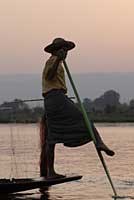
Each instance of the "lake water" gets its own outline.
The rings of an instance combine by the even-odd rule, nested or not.
[[[51,187],[47,192],[43,194],[37,189],[24,192],[8,196],[9,197],[0,197],[0,200],[8,199],[23,199],[28,200],[32,199],[41,200],[86,200],[108,200],[112,199],[113,192],[104,171],[93,144],[92,142],[84,146],[75,148],[66,148],[60,144],[56,145],[56,158],[55,167],[57,172],[65,174],[78,174],[83,176],[82,180],[62,184]],[[0,178],[20,178],[39,177],[39,160],[40,150],[38,125],[34,124],[0,124]],[[134,199],[134,123],[129,124],[95,124],[101,134],[106,144],[113,149],[117,154],[113,157],[109,157],[104,154],[103,155],[110,172],[113,182],[119,196],[128,199]]]

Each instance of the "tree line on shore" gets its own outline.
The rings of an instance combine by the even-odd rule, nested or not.
[[[83,99],[83,104],[90,119],[96,122],[134,122],[134,99],[131,99],[129,103],[121,103],[120,100],[120,94],[113,90],[108,90],[102,95],[100,97],[93,100],[86,98]],[[15,100],[8,102],[3,102],[0,106],[0,123],[34,123],[39,121],[42,117],[44,113],[44,109],[43,106],[37,106],[31,107],[26,103],[20,99],[15,99]],[[75,105],[79,107],[78,103]]]

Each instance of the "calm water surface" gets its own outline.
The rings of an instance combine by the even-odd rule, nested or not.
[[[104,170],[95,150],[94,145],[91,143],[84,146],[76,148],[66,148],[61,145],[56,145],[56,158],[55,167],[57,172],[65,174],[76,174],[83,175],[83,178],[79,181],[72,182],[54,186],[50,188],[45,194],[41,194],[38,189],[16,194],[6,197],[0,197],[0,200],[8,199],[23,199],[28,200],[32,199],[53,200],[108,200],[112,199],[113,192],[105,174]],[[0,178],[24,178],[39,177],[39,157],[40,151],[38,126],[34,124],[27,125],[17,124],[10,124],[6,125],[0,124]],[[108,167],[118,195],[127,199],[134,199],[134,129],[134,124],[96,124],[96,126],[100,132],[106,144],[112,148],[117,154],[113,157],[108,157],[104,154],[104,158]]]

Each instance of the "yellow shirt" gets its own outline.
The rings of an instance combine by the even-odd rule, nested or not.
[[[48,92],[53,89],[64,89],[66,93],[67,91],[67,89],[65,79],[64,69],[62,63],[62,61],[60,62],[56,73],[54,77],[50,80],[47,79],[47,74],[50,68],[51,69],[53,66],[54,62],[55,62],[57,57],[55,56],[51,56],[46,63],[43,71],[42,78],[42,93],[44,94]]]

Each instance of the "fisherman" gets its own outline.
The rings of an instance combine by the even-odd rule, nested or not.
[[[42,94],[44,98],[45,114],[44,121],[44,125],[47,126],[45,139],[44,152],[45,152],[41,159],[46,158],[46,166],[44,163],[44,170],[41,166],[41,176],[46,176],[50,178],[59,178],[64,176],[56,173],[54,167],[54,160],[55,144],[59,143],[63,143],[66,147],[75,147],[80,146],[92,141],[91,137],[89,137],[87,127],[86,127],[82,113],[71,99],[67,95],[67,89],[65,79],[64,69],[63,65],[63,61],[67,56],[68,51],[74,48],[75,44],[71,41],[67,41],[62,38],[55,38],[52,43],[45,47],[45,52],[52,54],[47,61],[44,68],[42,76]],[[96,146],[99,151],[103,151],[109,156],[113,156],[114,152],[106,146],[102,140],[98,132],[93,123],[91,123],[94,134],[96,141]],[[46,116],[46,121],[45,119]]]

